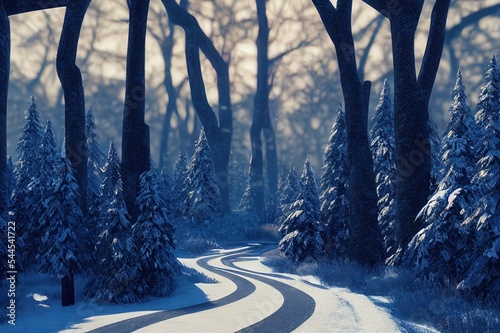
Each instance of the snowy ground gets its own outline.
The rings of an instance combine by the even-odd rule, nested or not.
[[[217,279],[218,283],[194,283],[186,279],[180,280],[178,288],[172,296],[141,304],[125,305],[100,305],[77,302],[76,306],[61,308],[58,301],[48,299],[34,290],[31,296],[22,300],[23,304],[17,315],[15,326],[0,324],[0,332],[32,332],[84,332],[127,319],[155,312],[179,308],[220,299],[236,291],[236,284],[227,278],[198,266],[197,260],[201,258],[179,258],[186,266],[195,268],[209,276]],[[298,327],[294,332],[359,332],[382,333],[399,332],[398,326],[387,312],[375,304],[383,304],[389,301],[382,297],[372,298],[351,292],[342,288],[325,288],[313,276],[301,277],[291,274],[272,274],[270,268],[261,264],[258,257],[250,255],[238,258],[234,263],[236,268],[229,268],[222,263],[221,258],[243,249],[234,249],[230,251],[220,251],[214,252],[215,257],[207,263],[212,267],[221,268],[244,277],[245,273],[255,273],[285,283],[306,293],[313,298],[316,304],[312,316]],[[157,332],[161,331],[176,332],[234,332],[260,321],[278,310],[284,302],[283,296],[274,287],[247,276],[244,278],[255,285],[255,291],[246,297],[226,305],[200,312],[187,314],[141,328],[134,332]]]

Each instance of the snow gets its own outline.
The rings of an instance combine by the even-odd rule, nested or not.
[[[213,278],[217,279],[218,283],[193,283],[185,279],[178,280],[178,287],[171,297],[159,298],[146,303],[118,305],[104,305],[80,302],[70,307],[62,307],[53,300],[41,294],[33,293],[29,299],[39,302],[44,302],[43,306],[24,307],[19,310],[15,326],[0,325],[0,331],[17,332],[60,332],[69,333],[84,332],[104,325],[147,314],[216,300],[232,293],[236,288],[235,284],[228,279],[199,267],[196,263],[198,259],[223,254],[229,254],[235,250],[216,250],[208,256],[195,258],[179,258],[184,265],[194,268]],[[274,273],[266,276],[302,290],[314,298],[316,305],[313,315],[293,332],[398,332],[397,324],[385,310],[375,304],[387,304],[389,299],[381,297],[370,297],[352,292],[347,289],[334,287],[330,288],[324,287],[316,277]],[[164,331],[167,326],[169,332],[234,332],[259,321],[276,311],[283,303],[283,297],[275,288],[246,276],[256,287],[256,291],[247,297],[229,305],[178,317],[135,330],[140,333]],[[262,264],[258,257],[247,256],[234,263],[237,267],[259,274],[268,274],[272,272],[270,268]],[[228,268],[222,264],[220,256],[209,260],[211,266]],[[284,275],[287,279],[279,278]],[[206,323],[218,323],[216,325]]]

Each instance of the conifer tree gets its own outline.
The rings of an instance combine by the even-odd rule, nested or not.
[[[275,223],[280,227],[283,223],[283,222],[287,217],[290,212],[290,207],[295,201],[302,188],[299,176],[296,171],[295,168],[291,168],[286,178],[281,182],[282,184],[279,190],[278,205],[280,208],[280,213]]]
[[[251,181],[251,174],[249,171],[247,177],[247,182],[246,187],[239,204],[238,206],[238,210],[248,212],[250,212],[254,210]]]
[[[395,253],[396,249],[396,242],[394,233],[395,215],[396,211],[395,207],[396,161],[396,152],[394,132],[394,120],[393,107],[390,92],[390,87],[385,79],[379,102],[376,108],[376,113],[373,122],[373,126],[370,132],[370,145],[374,162],[374,171],[376,175],[376,187],[378,198],[378,220],[387,258]]]
[[[449,122],[443,135],[442,146],[440,152],[440,156],[442,168],[436,192],[418,216],[427,227],[422,230],[412,239],[404,256],[404,265],[415,270],[418,276],[441,282],[448,280],[457,280],[464,272],[464,264],[460,263],[462,252],[470,247],[470,236],[461,225],[470,206],[470,191],[469,187],[471,173],[474,167],[474,136],[476,132],[475,122],[470,109],[467,104],[467,98],[462,80],[462,74],[458,70],[456,83],[452,93],[453,101],[449,111],[450,115]]]
[[[130,219],[123,197],[123,188],[120,171],[120,162],[114,145],[111,141],[105,166],[101,188],[103,195],[100,223],[99,227],[100,231],[97,244],[97,265],[94,274],[85,289],[85,295],[89,300],[106,303],[132,303],[146,299],[148,289],[144,280],[140,278],[140,259],[136,246],[133,242]]]
[[[321,177],[320,195],[321,207],[321,219],[323,226],[323,237],[327,254],[339,257],[345,257],[348,244],[349,232],[349,211],[348,188],[348,174],[349,170],[348,166],[346,132],[345,115],[340,104],[337,109],[338,115],[330,135],[329,142],[325,150],[323,161],[323,171]]]
[[[439,158],[439,153],[441,145],[441,139],[438,130],[437,126],[429,114],[429,119],[428,126],[430,146],[431,162],[431,170],[430,189],[429,193],[433,193],[437,187],[438,180],[441,168],[441,161]]]
[[[290,212],[280,227],[279,231],[284,235],[279,244],[279,248],[288,258],[294,262],[301,262],[310,259],[316,260],[323,252],[323,241],[320,234],[320,204],[316,182],[313,170],[310,165],[309,159],[306,159],[303,172],[301,178],[302,189],[296,199],[290,208]]]
[[[474,193],[476,203],[463,224],[466,231],[470,234],[474,244],[465,256],[469,264],[462,280],[459,284],[459,288],[471,294],[482,297],[490,297],[495,301],[499,301],[500,280],[500,164],[500,72],[495,57],[493,57],[484,78],[477,106],[476,119],[480,135],[475,156],[479,158],[478,165],[478,170],[471,183],[471,189]]]
[[[86,114],[86,144],[88,153],[87,166],[88,187],[87,190],[87,201],[89,206],[89,210],[93,210],[98,203],[96,200],[101,196],[101,191],[100,186],[103,175],[102,167],[105,160],[105,156],[101,149],[98,141],[98,137],[96,133],[96,127],[92,108],[89,108]]]
[[[188,183],[188,176],[189,172],[188,163],[188,157],[187,153],[180,152],[176,161],[174,165],[174,169],[172,191],[171,198],[175,216],[181,216],[186,214],[187,206],[187,198],[189,190]]]
[[[173,235],[175,230],[171,223],[171,219],[161,194],[161,181],[153,168],[140,176],[140,191],[137,199],[138,217],[135,223],[132,227],[133,238],[141,259],[139,271],[150,291],[155,296],[166,296],[171,294],[175,287],[175,274],[179,272],[180,265],[174,255],[175,244]]]
[[[164,159],[164,163],[162,168],[160,172],[161,188],[161,195],[166,204],[169,208],[169,212],[171,209],[173,189],[173,184],[174,182],[173,175],[168,166],[167,162],[167,158],[165,155]]]
[[[37,175],[42,169],[41,149],[43,138],[43,129],[39,121],[39,114],[37,108],[35,97],[30,97],[30,105],[25,115],[22,133],[18,141],[16,151],[18,155],[18,159],[15,170],[16,178],[16,187],[13,196],[13,208],[20,245],[39,241],[40,235],[39,220],[32,218],[37,215],[33,211],[37,206],[32,204],[38,202],[39,198],[30,186],[31,181],[36,180]],[[31,246],[27,246],[21,249],[23,266],[28,266],[33,262],[36,252],[36,248]]]
[[[222,198],[217,183],[214,165],[210,148],[207,141],[204,130],[202,129],[198,140],[195,145],[195,152],[192,158],[188,177],[189,191],[187,199],[188,205],[187,204],[188,215],[193,222],[202,223],[206,221],[212,221],[216,218],[222,216]]]
[[[62,306],[74,304],[74,295],[73,274],[74,273],[83,269],[82,263],[89,262],[87,249],[83,246],[88,238],[87,229],[82,226],[83,215],[79,206],[79,189],[71,167],[66,161],[59,172],[60,176],[53,181],[51,195],[47,197],[45,210],[41,218],[44,229],[39,246],[40,250],[37,256],[37,261],[41,272],[49,273],[62,279],[63,289],[62,302]]]
[[[6,202],[8,203],[9,208],[13,206],[13,195],[16,188],[16,182],[15,171],[11,156],[9,156],[7,160],[7,198]]]

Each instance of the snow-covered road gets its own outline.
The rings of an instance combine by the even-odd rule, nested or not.
[[[376,306],[365,296],[351,293],[347,290],[338,288],[327,288],[321,285],[311,277],[305,278],[290,274],[276,274],[259,262],[259,255],[267,249],[255,243],[245,247],[201,258],[180,260],[186,265],[220,281],[215,284],[197,284],[207,295],[208,301],[200,304],[164,311],[158,311],[111,323],[104,324],[103,318],[88,318],[88,323],[72,326],[71,333],[80,330],[95,332],[193,332],[319,332],[379,332],[383,333],[398,332],[397,326],[386,312]]]
[[[398,327],[385,310],[375,305],[368,296],[353,293],[347,289],[323,287],[315,277],[276,273],[259,261],[261,254],[271,249],[270,245],[249,244],[230,250],[218,250],[210,255],[196,258],[179,258],[184,264],[197,270],[218,281],[217,283],[194,283],[186,278],[179,280],[179,286],[172,296],[140,304],[112,305],[91,304],[80,301],[75,306],[61,308],[57,300],[36,301],[31,308],[27,302],[19,310],[16,326],[0,325],[0,331],[30,333],[49,333],[104,332],[108,333],[133,332],[180,332],[184,333],[227,332],[352,332],[385,333],[398,332]]]

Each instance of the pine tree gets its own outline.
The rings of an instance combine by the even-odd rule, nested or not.
[[[40,235],[39,220],[33,218],[37,214],[32,210],[37,207],[35,203],[39,201],[38,191],[33,191],[29,184],[36,179],[37,175],[42,169],[41,149],[44,133],[39,121],[39,115],[35,99],[32,95],[30,99],[30,106],[25,115],[23,130],[18,142],[16,151],[18,155],[15,172],[16,176],[16,187],[13,196],[13,208],[20,245],[25,244],[31,244],[39,241]],[[36,252],[36,248],[31,246],[21,247],[23,266],[28,266],[33,263]]]
[[[175,230],[171,223],[169,213],[166,208],[166,204],[161,195],[161,181],[153,168],[140,176],[140,191],[137,198],[138,216],[136,223],[132,226],[133,238],[142,262],[139,271],[141,276],[154,296],[166,296],[171,294],[175,288],[175,275],[179,270],[180,265],[174,255],[175,242],[173,236]]]
[[[238,206],[238,210],[248,212],[250,212],[254,210],[253,196],[252,195],[251,176],[250,169],[248,169],[246,187],[239,204]]]
[[[484,297],[490,297],[499,302],[500,282],[500,153],[500,72],[495,57],[493,57],[484,78],[477,106],[476,120],[480,137],[476,149],[476,156],[479,160],[477,173],[472,179],[470,188],[475,194],[474,200],[476,203],[463,224],[466,231],[470,234],[474,244],[465,256],[469,265],[458,287],[468,293]]]
[[[7,198],[8,206],[11,207],[13,206],[13,195],[16,188],[16,182],[15,171],[11,156],[9,156],[7,162]]]
[[[106,164],[105,163],[103,178],[101,185],[103,196],[99,226],[100,231],[97,243],[97,265],[94,274],[85,289],[85,295],[89,300],[107,303],[131,303],[145,300],[148,288],[144,281],[140,277],[140,258],[132,237],[130,218],[123,197],[123,189],[120,171],[120,162],[113,143],[111,141]]]
[[[68,162],[64,162],[60,171],[60,177],[54,180],[51,194],[47,199],[45,204],[46,208],[41,218],[44,229],[43,235],[38,246],[40,250],[37,256],[37,261],[41,272],[49,273],[61,279],[72,279],[73,273],[83,269],[82,263],[89,261],[87,249],[83,247],[88,237],[87,230],[82,225],[83,215],[79,207],[79,189],[71,167]],[[68,290],[63,287],[63,305],[70,305],[74,304],[74,287]]]
[[[308,159],[306,159],[303,172],[301,177],[302,189],[297,198],[290,208],[290,212],[280,227],[279,231],[285,235],[281,240],[279,244],[279,248],[288,258],[294,262],[301,262],[310,259],[315,260],[323,253],[323,241],[320,234],[320,202],[314,173],[311,167]]]
[[[393,106],[390,94],[390,87],[385,79],[379,102],[376,108],[376,113],[373,122],[373,126],[370,132],[370,145],[373,157],[374,165],[374,171],[376,175],[376,187],[378,198],[378,220],[387,257],[389,257],[395,253],[396,249],[396,242],[394,233],[395,215],[395,207],[396,159]]]
[[[431,163],[431,172],[430,189],[430,193],[433,193],[437,187],[437,184],[441,168],[441,161],[439,158],[439,152],[441,144],[441,139],[439,135],[437,126],[433,120],[431,116],[429,116],[429,120],[428,125],[430,145]]]
[[[204,130],[202,129],[198,140],[195,145],[195,152],[192,158],[191,164],[189,169],[188,182],[190,190],[188,194],[187,201],[188,216],[197,223],[202,223],[206,221],[212,221],[216,218],[222,216],[222,201],[220,192],[217,183],[214,165],[210,148],[207,141]]]
[[[337,119],[332,129],[329,140],[323,159],[323,171],[321,177],[320,195],[321,207],[321,220],[323,224],[323,236],[326,252],[330,255],[340,257],[345,257],[349,234],[349,211],[348,188],[348,167],[345,114],[340,105],[337,109],[338,114]]]
[[[160,172],[161,186],[161,195],[167,206],[171,207],[172,200],[173,182],[174,182],[173,175],[168,166],[167,162],[167,158],[165,155],[164,159],[164,163],[162,168]]]
[[[280,227],[290,212],[291,205],[294,203],[302,187],[299,176],[296,171],[295,168],[291,168],[286,178],[281,182],[282,184],[279,188],[278,206],[280,207],[280,213],[275,223]]]
[[[174,211],[175,216],[182,216],[186,214],[187,207],[186,206],[187,202],[187,198],[189,190],[187,181],[188,181],[189,168],[188,167],[188,157],[187,153],[180,152],[174,166],[173,183],[172,187],[171,200]]]
[[[101,195],[100,185],[103,177],[103,173],[102,169],[105,158],[105,156],[100,147],[98,140],[92,108],[89,108],[86,115],[86,144],[88,153],[87,166],[88,189],[87,190],[87,201],[89,205],[89,210],[95,209],[96,205],[98,205],[98,200]]]

